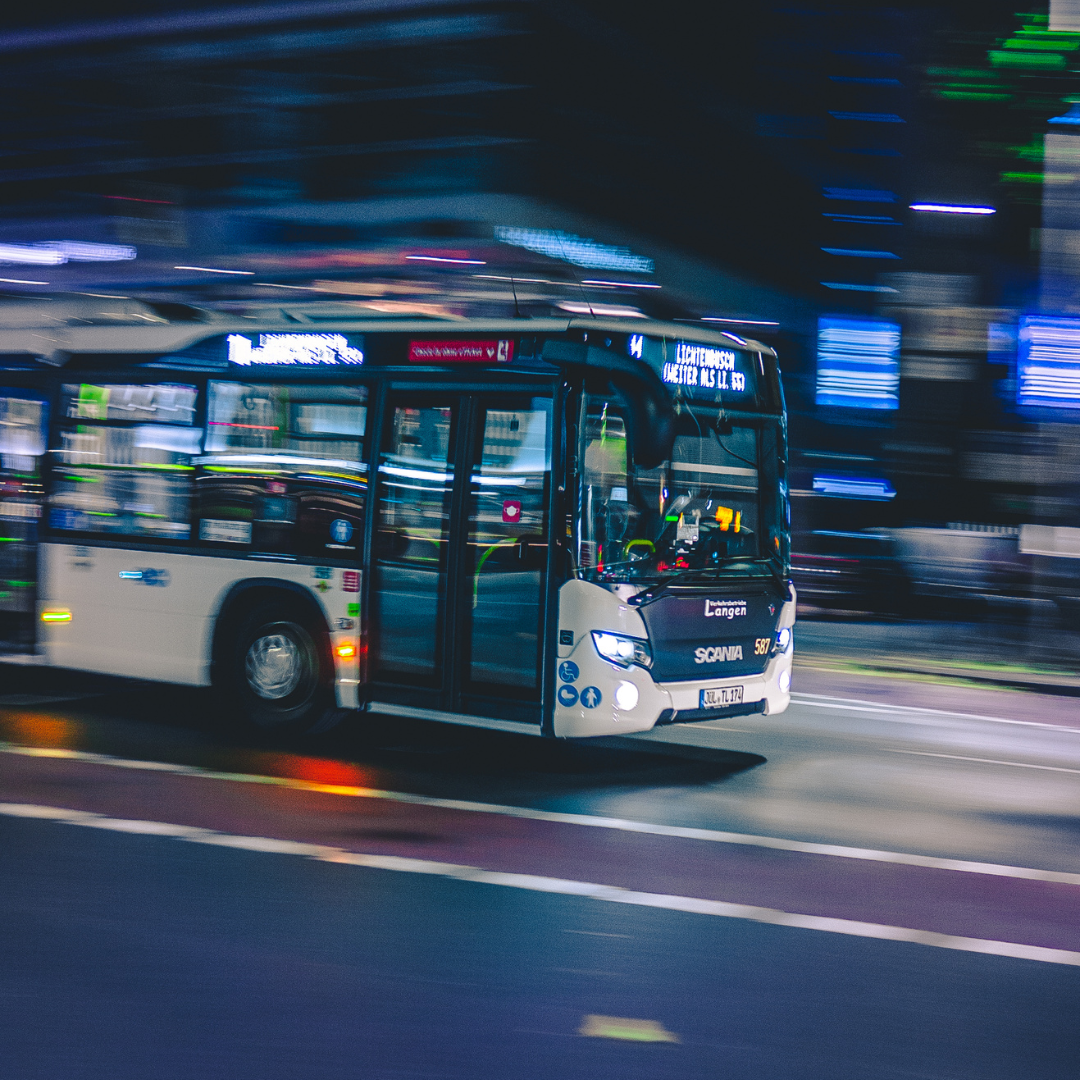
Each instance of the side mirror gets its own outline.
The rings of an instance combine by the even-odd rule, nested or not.
[[[654,369],[642,361],[590,345],[557,339],[545,341],[541,354],[542,359],[556,366],[606,374],[624,396],[629,407],[627,419],[631,428],[630,443],[635,463],[644,469],[653,468],[670,457],[676,430],[675,414],[668,392]]]

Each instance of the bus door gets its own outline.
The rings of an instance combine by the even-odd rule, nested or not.
[[[370,630],[370,666],[374,698],[406,705],[539,722],[551,448],[551,397],[538,392],[503,393],[391,393],[383,426],[378,468]]]
[[[46,404],[42,396],[16,390],[0,389],[0,652],[21,652],[33,650],[37,627],[38,529],[43,500],[42,467],[46,446]]]

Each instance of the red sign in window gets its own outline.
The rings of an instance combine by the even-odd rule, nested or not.
[[[342,588],[344,592],[359,592],[360,586],[360,578],[359,571],[345,570],[342,576]]]
[[[434,341],[410,340],[408,360],[412,362],[441,364],[446,363],[509,363],[513,357],[513,339],[495,339],[491,340],[442,340]]]

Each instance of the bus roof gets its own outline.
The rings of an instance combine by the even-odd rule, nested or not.
[[[316,300],[279,303],[251,302],[219,307],[101,295],[22,297],[0,304],[0,355],[34,356],[53,366],[62,366],[72,354],[168,354],[189,348],[204,340],[229,333],[292,332],[392,333],[462,335],[480,333],[512,336],[589,331],[642,335],[730,348],[734,346],[775,356],[768,345],[691,321],[663,321],[644,317],[602,316],[488,317],[411,311],[406,304],[390,313],[360,309],[354,302]]]

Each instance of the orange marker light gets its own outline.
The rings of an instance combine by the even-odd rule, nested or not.
[[[41,612],[41,620],[46,623],[67,623],[72,621],[72,613],[67,610],[49,610]]]
[[[357,651],[355,645],[351,643],[342,643],[337,646],[335,651],[340,658],[347,659],[354,657]]]

